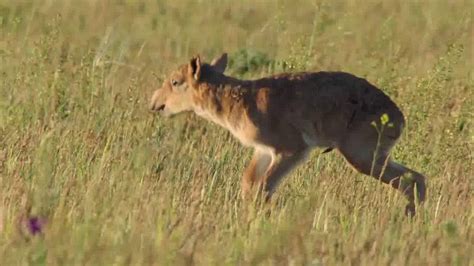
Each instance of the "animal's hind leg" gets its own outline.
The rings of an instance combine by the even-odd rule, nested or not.
[[[398,189],[405,195],[409,202],[406,208],[407,215],[414,215],[415,211],[415,189],[417,192],[417,198],[421,203],[425,197],[425,185],[424,176],[402,165],[392,161],[389,157],[389,152],[396,140],[387,138],[377,141],[372,138],[366,138],[355,136],[347,140],[346,144],[339,148],[340,151],[350,164],[360,172],[378,179],[384,183],[389,184],[394,188]]]

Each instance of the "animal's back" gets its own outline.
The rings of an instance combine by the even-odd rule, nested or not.
[[[254,96],[255,100],[254,108],[258,116],[258,123],[265,125],[273,132],[272,128],[283,123],[300,130],[308,139],[313,140],[315,146],[333,146],[352,131],[361,127],[370,127],[372,121],[379,121],[382,114],[387,114],[394,127],[390,129],[394,138],[398,138],[404,124],[403,114],[391,99],[379,89],[366,80],[344,72],[317,72],[313,73],[286,73],[254,81],[253,87],[257,89]]]

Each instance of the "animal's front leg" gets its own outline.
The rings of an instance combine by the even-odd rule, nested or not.
[[[263,180],[264,186],[265,197],[267,201],[269,200],[279,184],[283,177],[287,174],[295,167],[305,158],[307,154],[307,150],[298,151],[288,154],[280,154],[278,159],[274,161],[267,171],[265,175]]]
[[[242,190],[242,197],[245,199],[250,198],[253,190],[256,186],[260,186],[263,177],[265,173],[268,169],[272,161],[272,155],[270,152],[266,152],[259,150],[255,150],[253,157],[246,169],[243,175],[242,180],[241,186]]]

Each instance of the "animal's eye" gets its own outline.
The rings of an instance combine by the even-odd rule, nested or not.
[[[173,79],[174,80],[171,80],[172,87],[173,86],[177,86],[178,85],[178,81]]]

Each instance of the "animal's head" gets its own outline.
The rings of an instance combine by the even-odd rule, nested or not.
[[[202,77],[203,71],[206,71],[206,75],[210,75],[224,72],[227,65],[227,54],[223,53],[220,57],[214,59],[211,64],[202,64],[199,56],[192,58],[188,64],[182,65],[176,70],[171,73],[164,81],[160,89],[157,89],[153,94],[150,105],[150,109],[163,115],[168,116],[186,111],[192,111],[194,106],[193,97],[196,92]]]

